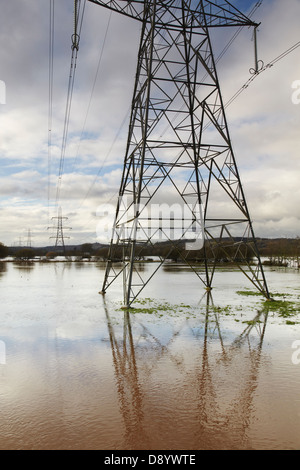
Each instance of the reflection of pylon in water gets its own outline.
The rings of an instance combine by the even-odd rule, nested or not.
[[[262,348],[265,335],[269,311],[268,306],[256,312],[253,318],[243,326],[241,332],[232,340],[225,339],[221,330],[219,315],[216,311],[211,293],[208,291],[206,299],[206,308],[202,363],[199,367],[199,371],[195,376],[199,384],[199,416],[203,423],[207,423],[210,417],[220,423],[214,428],[218,436],[218,425],[220,434],[227,431],[229,435],[234,435],[234,428],[239,428],[239,442],[242,443],[246,438],[251,416],[253,409],[253,402],[258,382],[261,363]],[[244,364],[241,368],[245,374],[245,380],[237,381],[236,386],[239,391],[228,407],[226,412],[216,420],[214,414],[219,408],[217,400],[219,389],[215,382],[215,378],[225,369],[228,373],[229,368],[236,372],[241,364]],[[208,324],[213,325],[213,332],[214,341],[219,337],[220,347],[219,352],[211,362],[209,347],[212,344]],[[216,351],[215,344],[211,355]],[[223,402],[218,397],[219,403]],[[245,365],[249,362],[249,368]],[[241,372],[240,376],[241,380],[243,376]],[[225,375],[232,377],[230,373]]]
[[[229,336],[222,328],[222,318],[213,302],[211,292],[206,292],[202,300],[206,300],[206,305],[199,317],[181,317],[181,322],[174,324],[174,319],[166,313],[161,329],[157,329],[157,323],[152,323],[142,319],[131,321],[134,315],[125,310],[123,328],[118,321],[117,325],[110,316],[108,305],[104,304],[120,406],[126,430],[125,436],[127,444],[143,445],[149,447],[158,438],[151,433],[147,424],[149,417],[149,403],[153,403],[153,384],[160,380],[164,383],[164,369],[170,379],[169,388],[164,397],[156,406],[164,408],[166,401],[176,390],[184,388],[188,400],[192,397],[193,408],[192,421],[188,418],[188,428],[192,438],[201,443],[209,444],[210,448],[216,448],[220,443],[235,444],[235,439],[241,444],[246,445],[254,407],[255,396],[263,363],[262,356],[262,348],[266,330],[269,310],[267,306],[253,315],[245,326],[240,322],[238,329]],[[178,408],[171,411],[178,419],[182,413],[190,413],[191,409],[185,410],[185,405],[183,401]],[[182,349],[182,338],[189,339],[186,350]],[[220,385],[220,381],[226,384],[226,395]],[[160,427],[160,431],[165,424],[166,413]],[[177,382],[173,388],[170,384],[173,380]],[[154,420],[150,408],[150,421]],[[232,377],[238,377],[235,383]]]
[[[64,235],[64,230],[68,229],[72,229],[69,227],[64,227],[63,224],[63,220],[67,220],[69,218],[67,217],[63,217],[62,215],[62,211],[61,206],[58,211],[58,216],[54,217],[52,217],[52,221],[53,220],[57,219],[56,236],[51,236],[50,238],[56,238],[55,247],[62,247],[63,252],[65,255],[65,239],[70,237]]]
[[[125,307],[129,307],[171,252],[177,251],[183,262],[188,264],[187,251],[202,249],[200,257],[203,269],[193,270],[207,290],[211,289],[217,261],[222,258],[234,262],[262,294],[269,299],[269,294],[230,138],[211,42],[211,31],[219,27],[257,27],[257,23],[252,22],[226,0],[192,2],[188,1],[110,1],[90,0],[96,3],[136,19],[142,23],[138,61],[124,166],[108,260],[102,290],[103,294],[122,272]],[[141,272],[139,262],[145,248],[154,246],[160,240],[168,243],[165,253],[152,270],[147,270],[146,276]],[[163,210],[163,205],[169,205],[169,197],[176,205],[176,209]],[[123,264],[115,263],[121,259]],[[186,243],[190,238],[193,243]]]
[[[147,432],[144,426],[143,405],[143,396],[141,392],[141,386],[138,374],[138,369],[136,361],[136,352],[132,334],[132,330],[129,313],[125,311],[124,318],[122,340],[120,341],[114,330],[113,323],[110,318],[107,306],[104,304],[110,341],[111,345],[115,375],[117,382],[117,388],[119,396],[120,409],[123,417],[126,431],[125,436],[126,441],[132,445],[141,440],[148,441]]]

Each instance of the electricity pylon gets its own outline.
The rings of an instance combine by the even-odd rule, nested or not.
[[[67,217],[63,217],[62,215],[62,211],[61,206],[58,210],[58,216],[54,217],[52,217],[52,220],[57,219],[56,234],[55,236],[51,236],[50,238],[56,238],[55,247],[59,247],[61,246],[64,254],[65,256],[65,238],[71,238],[69,237],[64,235],[64,230],[66,229],[70,229],[70,227],[64,227],[63,224],[63,220],[67,220],[69,218]]]
[[[31,248],[31,231],[32,230],[28,229],[27,242],[27,247],[30,248]]]
[[[230,138],[211,42],[210,32],[212,28],[235,26],[258,27],[227,1],[147,1],[111,1],[89,0],[94,3],[131,17],[141,22],[141,34],[125,159],[107,265],[102,290],[102,294],[118,276],[123,272],[124,296],[124,306],[129,307],[149,281],[168,255],[167,250],[153,270],[145,279],[138,263],[145,247],[155,244],[159,241],[167,241],[170,250],[176,250],[187,264],[186,250],[201,250],[203,269],[195,271],[207,290],[211,290],[217,259],[221,256],[234,262],[264,296],[270,298]],[[248,261],[251,256],[257,261],[254,266]],[[121,259],[122,263],[121,270],[114,262]]]

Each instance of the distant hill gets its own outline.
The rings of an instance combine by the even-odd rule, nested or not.
[[[276,238],[272,239],[268,238],[258,238],[256,241],[259,252],[262,257],[273,258],[280,260],[290,257],[300,257],[300,238]],[[67,255],[72,256],[87,254],[106,258],[108,251],[109,245],[96,242],[94,243],[86,243],[78,245],[65,245],[65,251]],[[154,256],[165,255],[168,251],[171,254],[167,257],[174,259],[178,257],[178,250],[169,251],[172,246],[170,242],[163,242],[142,248],[141,252],[141,256]],[[48,253],[64,253],[61,246],[48,245],[43,247],[30,247],[34,252],[36,256],[44,256]],[[27,247],[17,247],[15,246],[8,249],[11,256],[15,256],[20,249],[29,248]],[[191,253],[192,256],[196,258],[201,257],[202,249]],[[185,241],[181,241],[178,247],[180,251],[184,251]],[[224,244],[230,246],[231,242],[232,241],[224,239]],[[121,256],[122,247],[121,246],[119,255]],[[234,240],[239,242],[239,239]]]

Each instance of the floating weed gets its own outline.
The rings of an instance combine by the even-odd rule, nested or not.
[[[125,310],[127,311],[134,314],[139,313],[143,313],[150,314],[157,313],[157,310],[154,308],[139,308],[133,307],[135,308],[129,308]]]
[[[133,314],[154,314],[158,316],[158,317],[162,317],[166,312],[169,315],[182,314],[186,314],[188,313],[191,317],[193,308],[189,305],[183,304],[184,303],[178,304],[171,304],[168,302],[158,302],[150,298],[145,298],[143,299],[139,299],[133,306],[128,308],[127,311]],[[118,310],[124,310],[122,307]]]
[[[277,292],[272,294],[272,301],[264,300],[262,304],[262,308],[269,310],[268,311],[278,315],[279,317],[286,318],[296,315],[300,313],[300,303],[298,294],[296,297],[297,300],[292,300],[296,298],[293,294],[285,292]],[[263,296],[260,292],[247,290],[243,291],[237,291],[237,294],[245,296]],[[292,324],[295,322],[287,323],[288,324]]]
[[[243,321],[242,323],[246,324],[250,326],[261,323],[261,321],[259,320],[252,320],[248,321]]]
[[[228,305],[226,306],[222,306],[224,307],[218,306],[211,306],[210,309],[212,312],[217,313],[228,315],[230,315],[232,312],[232,307]]]
[[[261,297],[264,295],[260,292],[256,291],[244,290],[246,291],[239,291],[235,292],[239,295],[246,296],[257,296]]]
[[[281,317],[287,317],[296,315],[300,313],[300,306],[299,302],[295,302],[283,300],[274,300],[270,302],[268,301],[264,302],[264,304],[268,309],[270,311],[276,313]]]
[[[178,304],[172,304],[166,301],[157,301],[150,298],[144,298],[136,301],[132,306],[125,310],[133,314],[143,314],[154,315],[158,317],[161,317],[165,315],[172,316],[180,316],[184,315],[187,319],[191,318],[195,318],[199,314],[206,314],[206,305],[196,306],[192,306],[189,304],[182,303]],[[228,305],[220,307],[211,305],[209,308],[209,313],[215,313],[222,314],[227,316],[233,314],[232,307]],[[123,310],[125,309],[119,306],[118,310]]]
[[[285,298],[288,297],[292,297],[292,294],[284,293],[273,293],[273,295],[272,293],[273,297],[281,297]]]
[[[209,308],[209,313],[213,313],[226,317],[239,315],[243,315],[244,310],[246,309],[245,313],[249,312],[253,310],[258,311],[267,311],[277,316],[288,320],[300,313],[300,304],[299,300],[294,301],[290,298],[292,294],[280,293],[274,294],[274,300],[270,301],[265,300],[261,302],[255,302],[255,304],[246,306],[242,305],[227,305],[223,306],[217,305],[211,305]],[[143,298],[136,301],[127,311],[133,314],[153,315],[160,319],[165,316],[170,317],[185,317],[186,319],[195,318],[200,314],[206,315],[206,305],[194,306],[184,303],[175,304],[165,301],[159,301],[149,298]],[[243,291],[238,291],[238,295],[243,295],[257,297],[262,297],[261,293],[248,290]],[[255,324],[251,321],[243,321],[234,317],[234,321],[244,323],[250,325]],[[292,318],[288,324],[295,324]],[[260,323],[256,319],[254,323]]]

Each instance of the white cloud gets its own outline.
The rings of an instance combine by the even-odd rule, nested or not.
[[[9,245],[29,228],[35,235],[34,242],[39,245],[49,241],[48,222],[48,184],[51,184],[51,211],[54,206],[55,193],[58,177],[71,53],[71,39],[73,24],[73,1],[56,2],[55,21],[55,47],[52,138],[50,179],[48,175],[48,78],[49,2],[33,0],[22,2],[12,0],[1,5],[0,32],[1,48],[0,52],[1,80],[5,81],[7,94],[6,105],[0,105],[0,195],[1,241]],[[67,145],[61,183],[61,203],[64,214],[71,214],[68,223],[72,228],[72,242],[84,241],[84,237],[96,237],[97,219],[94,215],[99,205],[111,200],[118,190],[127,136],[128,116],[133,88],[140,27],[138,23],[102,8],[87,1],[78,57]],[[292,83],[300,78],[300,47],[258,76],[226,110],[231,135],[242,180],[256,233],[261,236],[294,235],[300,233],[298,208],[300,195],[298,190],[300,105],[292,104]],[[265,0],[257,11],[254,19],[259,22],[258,45],[259,58],[267,64],[299,40],[300,0]],[[250,29],[245,29],[217,65],[225,104],[249,78],[249,68],[253,66],[254,55]],[[214,43],[217,55],[225,45],[219,41],[222,34],[231,37],[228,27]],[[102,58],[92,98],[91,94],[100,54]],[[171,192],[166,187],[165,198],[171,200]],[[109,21],[105,45],[103,43]]]

